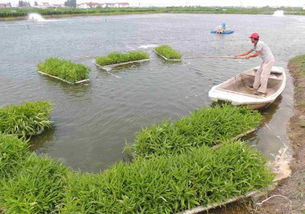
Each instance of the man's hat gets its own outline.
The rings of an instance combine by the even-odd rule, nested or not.
[[[257,33],[252,33],[249,38],[259,39],[259,34]]]

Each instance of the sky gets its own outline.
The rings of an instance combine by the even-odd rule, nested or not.
[[[107,3],[118,2],[128,2],[132,6],[198,6],[196,5],[205,6],[240,6],[245,7],[249,6],[258,7],[269,6],[274,7],[278,7],[282,6],[287,7],[305,7],[305,0],[77,0],[77,3],[90,2],[98,2],[102,3],[109,2]],[[38,2],[62,3],[66,0],[36,0]],[[10,2],[14,5],[17,5],[18,0],[0,0],[0,3],[6,3]],[[35,0],[25,0],[33,4]]]

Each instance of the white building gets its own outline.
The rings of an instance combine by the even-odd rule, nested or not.
[[[90,2],[86,2],[84,3],[78,4],[77,7],[80,8],[86,9],[91,8],[124,8],[129,7],[129,3],[127,2],[110,3],[104,3]]]
[[[11,3],[0,3],[0,8],[11,8],[11,6],[12,8]]]

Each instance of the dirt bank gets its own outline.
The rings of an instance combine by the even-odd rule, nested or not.
[[[294,107],[294,116],[290,120],[288,133],[290,138],[293,150],[293,159],[291,163],[292,175],[288,178],[282,181],[276,189],[268,194],[265,198],[272,197],[268,201],[264,202],[261,207],[257,207],[255,211],[258,213],[271,214],[294,214],[305,213],[305,55],[301,55],[290,60],[288,65],[289,71],[294,79],[294,84],[295,88],[294,93],[294,98],[295,102]]]

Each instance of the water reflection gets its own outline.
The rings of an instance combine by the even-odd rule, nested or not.
[[[44,131],[42,134],[35,136],[32,137],[30,143],[30,147],[31,151],[34,151],[43,146],[47,146],[49,143],[53,141],[55,136],[54,137],[55,129],[56,129],[53,125],[52,127]]]

